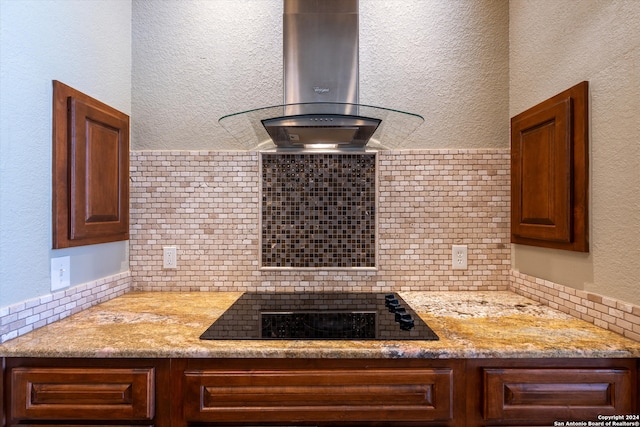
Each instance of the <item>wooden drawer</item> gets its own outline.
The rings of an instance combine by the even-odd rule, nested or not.
[[[184,416],[187,421],[232,422],[236,421],[251,422],[267,421],[272,422],[340,421],[345,422],[370,421],[447,421],[452,419],[453,413],[452,395],[453,389],[453,370],[448,368],[420,369],[378,369],[361,370],[356,369],[244,370],[227,371],[217,370],[185,370],[184,375]]]
[[[13,420],[116,420],[143,421],[152,420],[154,416],[155,373],[153,368],[74,368],[19,367],[11,369],[11,412]]]
[[[484,420],[514,420],[543,422],[551,422],[555,420],[596,420],[598,415],[608,415],[632,413],[634,409],[631,371],[626,369],[606,368],[561,368],[557,369],[513,368],[502,369],[498,368],[484,368],[483,373],[484,390],[483,407]]]

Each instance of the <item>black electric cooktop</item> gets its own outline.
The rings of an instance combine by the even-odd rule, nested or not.
[[[339,340],[439,340],[438,336],[430,328],[398,294],[372,293],[273,293],[245,293],[217,320],[199,337],[204,340],[272,340],[297,339],[320,340],[324,339]]]

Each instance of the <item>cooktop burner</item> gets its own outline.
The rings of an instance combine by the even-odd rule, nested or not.
[[[217,320],[201,335],[199,339],[208,340],[306,339],[315,340],[329,339],[336,340],[439,340],[438,336],[430,328],[411,308],[402,298],[395,294],[373,293],[245,293]]]

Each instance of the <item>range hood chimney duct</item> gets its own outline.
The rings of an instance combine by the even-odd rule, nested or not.
[[[365,149],[375,132],[378,148],[391,148],[406,140],[407,136],[424,121],[419,115],[378,107],[359,104],[359,0],[283,0],[283,68],[284,88],[283,105],[261,108],[225,116],[219,119],[220,124],[244,146],[249,145],[261,149],[272,147],[285,150],[318,148],[345,149]],[[387,147],[380,144],[379,139],[386,139]]]
[[[324,102],[353,104],[336,113],[356,114],[355,104],[358,104],[359,64],[359,29],[358,0],[284,0],[283,28],[284,90],[284,104]]]

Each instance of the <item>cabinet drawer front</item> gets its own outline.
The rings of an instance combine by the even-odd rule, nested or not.
[[[12,385],[12,418],[23,420],[86,420],[90,419],[111,420],[151,420],[154,415],[154,368],[127,369],[93,368],[88,369],[62,368],[15,368],[11,370]]]
[[[185,401],[184,414],[188,421],[241,421],[252,422],[264,420],[277,421],[372,421],[383,419],[393,421],[451,420],[452,416],[453,370],[443,369],[376,369],[364,371],[356,370],[300,370],[272,371],[268,370],[246,371],[185,371]]]
[[[625,369],[483,369],[484,391],[484,419],[521,420],[533,419],[542,421],[541,416],[546,420],[596,419],[597,415],[612,415],[632,412],[632,402],[631,373]]]

